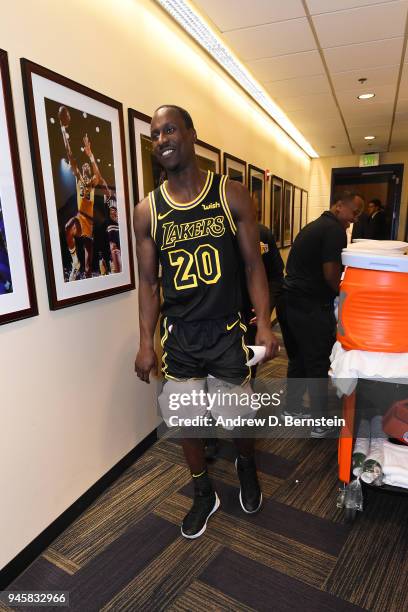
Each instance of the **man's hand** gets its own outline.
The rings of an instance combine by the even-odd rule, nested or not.
[[[274,358],[278,355],[280,349],[278,339],[272,331],[270,327],[266,327],[260,328],[258,328],[255,340],[255,344],[265,346],[266,350],[265,356],[260,363],[263,363]]]
[[[89,158],[92,156],[92,153],[90,141],[87,134],[86,133],[83,139],[84,146],[84,150],[86,154]]]
[[[135,360],[135,371],[140,379],[145,382],[149,384],[150,382],[149,377],[151,370],[157,377],[158,371],[158,361],[157,356],[153,348],[144,348],[140,347]]]

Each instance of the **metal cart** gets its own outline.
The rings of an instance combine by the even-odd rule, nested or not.
[[[341,430],[338,445],[338,473],[341,484],[342,500],[342,505],[344,509],[345,519],[347,523],[352,523],[356,518],[359,508],[356,507],[354,496],[350,491],[349,485],[353,479],[352,474],[352,457],[354,441],[356,401],[356,389],[349,395],[343,395],[342,414],[345,424]],[[387,485],[385,484],[380,487],[362,483],[363,489],[363,493],[366,487],[379,492],[393,493],[407,495],[408,489]],[[367,496],[364,496],[364,506],[367,500]]]

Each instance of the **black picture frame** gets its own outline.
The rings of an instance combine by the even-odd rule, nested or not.
[[[102,298],[134,289],[135,285],[131,231],[125,141],[122,103],[35,63],[23,58],[21,62],[28,128],[41,229],[50,308],[54,310]],[[92,157],[86,157],[85,136],[91,144],[99,142],[104,155],[92,147]],[[73,254],[78,249],[78,268],[74,268]],[[108,229],[117,226],[117,232],[104,230],[105,222]],[[76,230],[73,248],[68,244]],[[72,160],[67,151],[67,141],[72,151]],[[95,164],[102,169],[96,177]],[[80,258],[79,245],[82,245],[83,262]],[[80,208],[88,205],[87,214]],[[80,158],[87,163],[80,166]],[[80,174],[75,174],[75,168],[80,169]],[[85,175],[87,164],[89,175]],[[65,188],[67,195],[62,197]]]
[[[291,242],[293,243],[301,228],[301,211],[302,189],[294,184],[293,195],[292,220],[291,235]]]
[[[283,194],[283,190],[284,180],[274,174],[271,178],[270,199],[270,227],[275,239],[276,243],[279,248],[283,248],[282,229]]]
[[[25,208],[23,188],[12,96],[10,76],[7,51],[0,49],[0,143],[1,150],[0,157],[1,166],[0,189],[0,325],[38,315],[38,309]]]
[[[261,224],[264,220],[265,210],[265,171],[256,166],[248,163],[248,187],[251,197],[257,197],[258,221]]]
[[[308,222],[308,191],[304,189],[302,189],[301,200],[301,228],[303,228]]]
[[[293,205],[294,185],[286,180],[284,181],[283,200],[282,227],[282,244],[283,248],[289,247],[292,243],[292,227],[293,209]]]
[[[218,174],[222,173],[221,172],[221,150],[218,148],[204,141],[197,139],[195,146],[195,151],[198,161],[199,168],[204,171],[208,171],[209,170]]]
[[[247,163],[243,160],[224,151],[223,158],[223,173],[228,176],[230,180],[234,180],[239,182],[246,186],[247,184]]]
[[[128,117],[130,141],[130,153],[133,193],[134,205],[136,205],[152,191],[161,184],[167,175],[164,170],[156,160],[153,155],[150,134],[151,117],[143,113],[132,108],[128,108]]]

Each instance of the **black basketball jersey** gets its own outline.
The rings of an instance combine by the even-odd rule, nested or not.
[[[187,321],[205,320],[226,317],[239,311],[241,306],[241,292],[237,241],[235,237],[237,229],[227,202],[225,188],[227,177],[215,174],[209,171],[202,191],[193,201],[186,203],[178,203],[172,200],[167,190],[167,180],[149,195],[151,218],[151,234],[157,246],[162,270],[162,283],[164,302],[161,311],[167,316],[181,318]]]

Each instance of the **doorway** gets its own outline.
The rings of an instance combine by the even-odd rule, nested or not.
[[[332,168],[331,191],[331,201],[336,191],[341,191],[345,190],[354,191],[362,195],[365,202],[365,212],[368,212],[367,208],[368,204],[372,198],[378,198],[381,202],[385,212],[387,227],[387,238],[396,240],[398,233],[401,193],[404,164],[385,164],[373,167],[362,167]]]

